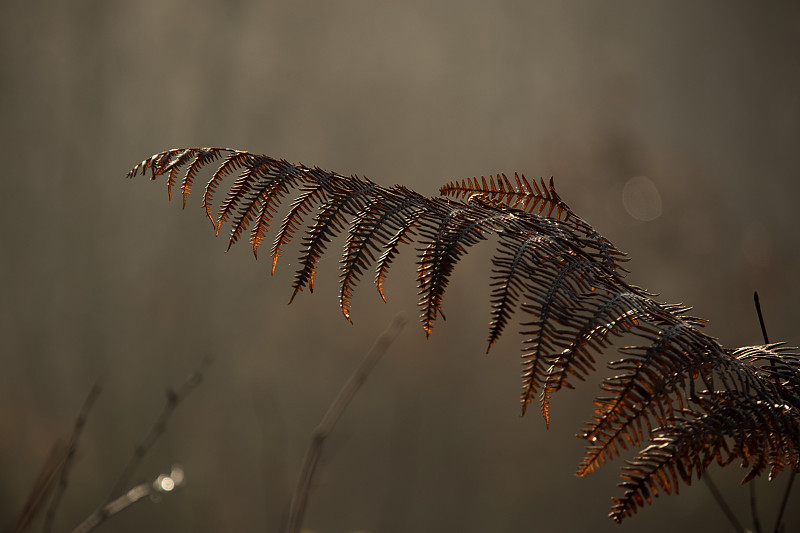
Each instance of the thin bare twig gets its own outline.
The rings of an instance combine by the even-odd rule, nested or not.
[[[63,467],[66,456],[66,444],[59,438],[53,445],[47,458],[40,468],[29,494],[15,520],[5,531],[19,533],[25,532],[41,510],[56,484]]]
[[[777,516],[774,529],[773,528],[774,533],[778,533],[781,529],[784,514],[792,488],[796,472],[793,470],[790,475],[789,481],[785,490]],[[754,291],[754,300],[763,337],[765,344],[769,344],[769,337],[766,329],[759,298],[758,293]]]
[[[68,481],[71,468],[77,448],[78,441],[88,418],[88,414],[95,402],[101,391],[100,383],[96,383],[90,391],[75,422],[73,432],[67,445],[67,452],[62,469],[58,487],[51,501],[45,516],[45,520],[42,529],[44,533],[49,533],[52,529],[53,524],[58,507],[65,491],[68,485]]]
[[[706,484],[720,507],[731,523],[739,531],[745,531],[713,481],[709,473],[705,473],[704,478]],[[753,523],[754,533],[761,533],[762,530],[759,517],[756,490],[754,479],[748,483],[749,493],[749,502]],[[793,470],[780,508],[774,531],[776,533],[779,531],[788,498],[789,493],[792,487],[795,472]],[[764,320],[757,290],[753,295],[760,326],[763,338],[765,344],[769,344],[769,339]]]
[[[287,466],[288,448],[286,424],[278,399],[271,392],[263,392],[253,396],[253,408],[261,433],[261,456],[260,467],[263,485],[266,498],[263,508],[266,530],[270,532],[283,530],[287,521],[288,506],[291,489]]]
[[[54,515],[62,495],[67,485],[68,474],[77,448],[78,441],[91,409],[100,391],[100,386],[97,382],[89,392],[75,421],[72,433],[66,444],[60,438],[54,445],[47,459],[41,468],[28,497],[16,521],[10,531],[21,532],[27,529],[47,501],[54,488],[58,487],[51,500],[46,515],[43,531],[50,531]]]
[[[785,490],[777,517],[775,527],[773,531],[776,533],[783,531],[782,526],[783,516],[787,506],[788,501],[792,488],[794,480],[796,476],[796,471],[792,471],[790,475],[789,481]]]
[[[750,480],[748,484],[749,486],[749,500],[752,518],[753,523],[754,533],[762,533],[758,510],[756,493],[754,480]]]
[[[398,312],[390,325],[377,339],[365,357],[345,384],[327,411],[319,424],[314,430],[305,457],[303,466],[291,500],[288,521],[286,529],[287,533],[296,533],[300,531],[310,488],[316,465],[320,456],[324,442],[354,396],[378,361],[402,330],[406,322],[404,314]]]
[[[175,409],[186,396],[201,382],[205,368],[211,360],[205,359],[199,369],[189,375],[177,391],[168,388],[166,404],[159,415],[154,425],[141,442],[135,449],[134,453],[123,470],[109,496],[102,505],[73,530],[73,533],[87,533],[109,518],[125,509],[143,498],[156,492],[169,492],[183,483],[183,469],[175,465],[169,475],[160,475],[152,483],[141,483],[126,491],[124,488],[146,454],[165,431],[166,425]]]
[[[749,487],[749,500],[754,529],[755,533],[762,533],[758,510],[756,490],[754,479],[748,483]],[[756,291],[753,295],[760,326],[765,344],[769,344],[768,336],[765,325],[761,309],[758,293]]]
[[[754,294],[754,301],[760,325],[763,337],[765,344],[769,344],[769,340],[761,308],[760,303],[759,297],[757,291]]]
[[[741,524],[724,498],[711,477],[708,472],[704,472],[702,478],[723,512],[737,532],[744,533],[747,531]]]
[[[146,454],[165,431],[167,422],[178,405],[202,380],[204,368],[211,362],[205,359],[200,368],[189,375],[181,386],[176,390],[167,387],[166,394],[166,402],[163,409],[154,425],[139,445],[135,447],[133,455],[119,477],[104,503],[108,503],[117,498],[122,494],[131,477]]]
[[[183,484],[184,476],[182,468],[174,464],[170,473],[159,475],[153,482],[145,482],[135,486],[119,497],[109,502],[86,518],[83,522],[73,529],[71,533],[88,533],[106,520],[144,498],[159,493],[165,493],[170,492]]]

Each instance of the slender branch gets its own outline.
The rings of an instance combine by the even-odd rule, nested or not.
[[[52,520],[61,497],[66,487],[68,475],[77,447],[78,441],[91,409],[100,391],[99,383],[94,385],[87,396],[75,421],[73,431],[66,445],[60,438],[54,445],[47,459],[41,468],[19,515],[10,531],[21,532],[26,530],[45,504],[54,488],[58,486],[49,506],[43,528],[45,532],[49,531],[52,525]]]
[[[54,444],[44,463],[40,468],[32,487],[25,501],[12,526],[8,528],[8,532],[21,533],[27,530],[40,511],[56,484],[67,456],[65,443],[59,438]]]
[[[206,359],[199,369],[189,375],[177,391],[167,388],[166,395],[167,399],[163,409],[154,425],[139,445],[135,447],[134,452],[108,496],[105,503],[108,503],[120,496],[123,492],[124,488],[144,457],[163,433],[172,414],[180,402],[201,382],[204,370],[210,361]]]
[[[406,322],[405,314],[399,313],[394,318],[390,325],[377,339],[367,354],[340,391],[319,424],[314,430],[305,457],[303,466],[291,500],[288,521],[286,529],[287,533],[296,533],[300,531],[310,488],[316,465],[319,459],[324,442],[350,402],[364,382],[373,368],[402,330]]]
[[[125,491],[124,487],[146,454],[165,431],[167,423],[178,404],[201,382],[205,368],[210,363],[210,359],[206,358],[199,369],[189,375],[177,391],[167,388],[167,401],[154,425],[141,442],[135,449],[134,453],[115,484],[109,496],[103,504],[73,530],[73,533],[87,533],[109,518],[145,497],[155,492],[169,492],[183,483],[184,474],[182,468],[176,465],[168,475],[160,475],[152,483],[143,483]]]
[[[781,527],[784,513],[787,506],[788,501],[796,475],[796,471],[793,470],[790,476],[789,481],[785,490],[777,517],[775,526],[774,533],[779,533],[782,529]]]
[[[749,484],[749,500],[753,523],[755,533],[762,533],[757,504],[756,489],[754,480],[751,480]],[[765,344],[769,344],[768,337],[757,291],[755,291],[753,295],[760,326]]]
[[[260,466],[262,483],[266,496],[263,508],[267,532],[282,531],[287,523],[288,506],[291,489],[287,466],[288,448],[286,424],[282,410],[276,397],[269,392],[253,395],[253,408],[261,433],[261,457]]]
[[[731,523],[739,531],[745,531],[740,524],[722,495],[717,488],[710,475],[707,472],[704,476],[705,482],[720,507]],[[749,501],[755,533],[762,533],[758,510],[756,490],[754,479],[748,483],[749,489]],[[779,531],[785,509],[792,486],[795,474],[794,470],[791,475],[789,483],[785,492],[774,530],[775,533]],[[756,290],[753,296],[756,309],[763,338],[765,344],[769,344],[769,338],[767,332],[758,294]]]
[[[746,529],[741,524],[724,498],[714,482],[708,472],[704,472],[702,479],[703,479],[706,485],[714,497],[719,506],[737,532],[741,533],[745,533]]]
[[[147,496],[155,495],[157,493],[167,493],[182,485],[184,480],[184,473],[180,466],[174,465],[169,474],[162,474],[151,482],[145,482],[135,486],[119,497],[112,500],[86,518],[83,522],[73,529],[71,533],[88,533],[105,521]]]
[[[750,480],[748,484],[749,486],[749,500],[751,512],[753,523],[754,533],[762,533],[758,510],[756,493],[754,480]]]
[[[765,344],[769,344],[769,340],[761,308],[760,303],[759,297],[757,291],[754,294],[754,301],[759,321],[763,337]]]
[[[87,420],[89,412],[94,404],[101,391],[100,383],[96,383],[90,391],[75,422],[73,432],[68,443],[58,487],[51,501],[45,516],[42,532],[49,533],[52,529],[53,524],[58,507],[68,484],[69,475],[77,448],[78,441]]]
[[[773,528],[774,533],[778,533],[781,529],[784,514],[792,488],[796,472],[794,469],[790,475],[789,481],[786,487],[777,516],[774,529]],[[769,344],[769,340],[760,304],[758,293],[754,291],[754,300],[763,337],[765,344]]]

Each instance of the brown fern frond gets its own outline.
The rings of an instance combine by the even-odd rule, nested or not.
[[[232,172],[237,172],[241,167],[250,168],[250,164],[256,156],[250,153],[236,150],[238,151],[232,151],[229,155],[214,173],[206,185],[202,200],[202,204],[205,209],[207,216],[216,229],[217,225],[212,214],[213,208],[212,208],[215,190],[224,178],[226,176]]]
[[[129,178],[134,178],[139,172],[144,176],[149,168],[150,172],[150,179],[154,180],[159,176],[168,172],[167,187],[168,196],[171,201],[171,191],[177,179],[178,174],[184,165],[202,151],[207,149],[191,148],[188,149],[176,149],[156,154],[144,160],[130,170],[127,176]]]
[[[565,253],[544,258],[539,262],[545,266],[535,278],[536,284],[530,286],[527,295],[527,302],[522,306],[522,310],[533,316],[534,320],[522,323],[523,327],[532,327],[521,332],[525,337],[523,355],[523,391],[521,397],[523,415],[533,397],[546,380],[546,369],[552,364],[560,351],[557,347],[566,345],[572,334],[582,326],[582,316],[578,304],[580,297],[593,291],[602,281],[601,277],[593,278],[593,270],[597,265],[588,258],[572,253]]]
[[[374,253],[380,253],[381,247],[389,243],[393,234],[407,225],[408,217],[422,209],[427,199],[399,185],[388,189],[379,188],[367,207],[362,210],[353,220],[342,259],[341,270],[340,306],[345,317],[350,321],[350,312],[352,293],[364,270],[376,260]],[[381,297],[385,300],[379,286]]]
[[[185,208],[186,200],[190,193],[195,178],[200,169],[208,163],[213,162],[221,156],[222,150],[213,148],[208,149],[201,149],[196,151],[194,158],[188,166],[181,184],[182,198],[182,207]],[[182,164],[179,160],[175,160],[174,168]],[[171,172],[170,177],[173,177]]]
[[[496,256],[491,259],[494,267],[490,285],[493,289],[491,295],[491,314],[487,353],[499,338],[522,297],[525,291],[527,281],[535,267],[528,259],[529,254],[535,254],[540,245],[547,247],[551,241],[549,237],[538,234],[528,236],[505,232],[500,235]]]
[[[281,224],[278,234],[274,241],[271,251],[272,263],[271,273],[274,274],[279,259],[283,254],[283,247],[288,245],[305,216],[309,214],[315,206],[326,201],[325,190],[323,184],[319,182],[313,182],[302,189],[303,193],[299,196],[291,203],[289,212],[285,217]]]
[[[442,220],[438,227],[424,227],[421,231],[426,246],[418,263],[418,275],[420,283],[420,305],[423,310],[422,316],[423,326],[427,335],[431,334],[435,319],[440,312],[444,293],[449,283],[449,279],[456,264],[469,247],[487,238],[487,232],[495,232],[499,230],[506,216],[503,212],[494,212],[478,202],[469,202],[467,207],[455,206]]]
[[[786,466],[796,470],[800,469],[800,462],[797,451],[800,447],[800,403],[778,403],[739,392],[717,391],[705,393],[694,402],[699,410],[683,410],[670,420],[668,425],[653,430],[650,445],[639,452],[622,470],[620,487],[626,491],[621,498],[614,498],[610,517],[619,522],[653,500],[661,492],[678,492],[680,481],[690,485],[694,474],[699,479],[712,461],[724,466],[736,460],[749,470],[741,483],[747,483],[769,466],[771,478]],[[783,354],[786,359],[793,359],[791,365],[796,367],[798,359],[797,355]],[[751,347],[757,350],[763,350],[768,347]]]
[[[184,202],[201,170],[211,162],[224,158],[205,186],[202,205],[218,234],[222,225],[230,224],[229,248],[249,229],[251,246],[256,254],[282,201],[294,194],[272,245],[272,272],[293,237],[302,232],[303,240],[291,298],[307,286],[312,290],[318,262],[335,236],[347,234],[340,265],[339,305],[348,321],[355,288],[367,269],[374,265],[376,289],[385,302],[384,283],[401,246],[416,243],[418,295],[423,329],[430,336],[456,265],[472,246],[495,235],[498,243],[491,260],[488,352],[517,313],[522,337],[523,389],[521,395],[522,412],[538,392],[545,421],[549,426],[552,395],[591,375],[618,336],[634,336],[639,344],[618,349],[621,358],[606,363],[615,374],[603,380],[591,417],[579,436],[588,442],[577,475],[586,475],[629,448],[644,447],[622,471],[623,497],[615,499],[611,517],[619,522],[660,493],[677,492],[680,482],[688,483],[715,461],[724,465],[738,460],[748,471],[746,480],[767,471],[771,477],[786,468],[800,469],[800,356],[778,344],[728,350],[702,330],[704,321],[689,315],[686,307],[657,302],[653,295],[624,281],[626,256],[571,210],[556,192],[552,181],[529,181],[518,174],[450,182],[440,190],[443,197],[427,198],[401,186],[384,188],[365,178],[344,175],[247,152],[220,148],[187,148],[157,153],[134,167],[127,176],[150,173],[151,180],[165,174],[169,194],[179,179]],[[214,218],[214,197],[222,181],[237,173]]]
[[[215,225],[217,234],[224,223],[230,220],[231,226],[228,249],[236,242],[253,222],[249,239],[255,258],[280,202],[291,190],[307,183],[307,178],[302,169],[283,160],[275,160],[263,157],[253,158],[233,184],[225,200],[221,205]]]
[[[426,210],[418,210],[406,219],[405,224],[397,230],[390,240],[386,244],[384,251],[378,259],[376,266],[375,284],[380,295],[385,303],[386,299],[383,289],[384,283],[394,258],[398,252],[400,246],[406,244],[411,244],[419,226],[419,220],[426,214]]]
[[[237,207],[241,206],[238,217],[235,217],[231,234],[231,243],[236,241],[238,236],[248,225],[241,222],[242,219],[251,217],[253,212],[253,204],[257,203],[258,194],[257,190],[260,181],[265,177],[271,188],[273,180],[269,180],[268,173],[275,161],[265,157],[252,157],[248,163],[231,186],[228,193],[220,206],[215,223],[217,236],[222,225],[235,215]],[[216,180],[221,180],[220,170],[224,170],[224,163],[209,181],[209,186]],[[210,206],[204,205],[208,214]]]
[[[567,378],[571,375],[583,381],[595,368],[595,356],[601,355],[611,344],[610,337],[620,335],[640,325],[638,320],[653,316],[652,301],[644,292],[633,289],[631,291],[613,292],[602,290],[595,290],[581,296],[582,325],[576,331],[567,348],[553,358],[551,364],[546,373],[541,395],[542,414],[549,426],[550,402],[553,394],[563,387],[573,388]]]
[[[628,446],[637,446],[643,441],[643,424],[649,429],[664,424],[674,415],[675,408],[686,408],[687,401],[696,399],[694,378],[710,379],[713,365],[724,365],[730,358],[713,339],[697,332],[691,323],[679,321],[661,329],[650,329],[651,323],[643,319],[634,331],[653,341],[652,345],[622,349],[623,359],[609,363],[609,367],[622,373],[604,380],[600,388],[611,396],[596,397],[592,422],[587,425],[581,436],[590,442],[576,475],[583,476],[597,468],[600,463],[617,455]]]
[[[327,244],[339,232],[345,229],[347,221],[346,216],[356,214],[368,201],[369,195],[378,187],[369,180],[354,176],[347,180],[343,180],[340,187],[332,190],[317,216],[315,224],[308,232],[307,236],[304,240],[305,250],[300,260],[301,268],[297,271],[293,285],[293,292],[289,302],[307,285],[312,293],[316,263],[325,250]]]
[[[481,177],[480,181],[476,178],[468,178],[459,182],[454,181],[442,186],[440,190],[441,195],[467,199],[473,195],[484,195],[489,199],[503,205],[531,213],[541,215],[547,210],[544,216],[551,218],[555,210],[557,219],[568,220],[575,215],[566,203],[560,198],[555,189],[552,177],[547,185],[541,176],[539,180],[540,185],[534,180],[530,182],[522,175],[514,174],[514,185],[505,174],[490,175],[488,182],[485,177]]]

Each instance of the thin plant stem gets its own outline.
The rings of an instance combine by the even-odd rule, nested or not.
[[[313,431],[300,474],[293,494],[291,499],[286,530],[287,533],[298,533],[301,528],[309,492],[315,469],[321,453],[324,442],[350,402],[362,385],[376,364],[402,330],[406,322],[405,314],[399,313],[394,318],[390,325],[377,339],[367,354],[340,391],[337,397],[329,407],[318,426]]]
[[[712,479],[708,472],[704,472],[702,478],[719,506],[733,527],[740,533],[745,533],[746,531],[737,518]]]
[[[789,481],[785,490],[781,503],[773,531],[777,533],[780,531],[784,514],[796,474],[796,471],[793,470],[790,475]],[[754,301],[763,337],[765,344],[769,344],[769,339],[763,316],[758,293],[754,291]]]
[[[757,291],[754,294],[754,301],[760,325],[764,342],[769,345],[769,339],[764,320],[760,303],[759,297]]]
[[[291,489],[287,467],[288,448],[286,422],[278,400],[274,395],[268,392],[253,395],[253,408],[261,433],[261,456],[260,467],[263,487],[266,494],[266,500],[263,507],[264,517],[268,532],[283,531],[287,522],[288,505]]]
[[[145,482],[135,486],[117,498],[108,502],[102,507],[98,509],[72,530],[72,533],[88,533],[113,516],[148,496],[154,496],[158,493],[170,492],[183,484],[183,470],[175,464],[169,474],[159,475],[153,482]]]
[[[754,480],[749,481],[749,500],[754,529],[755,533],[762,533],[762,531],[758,511],[756,489]],[[765,325],[762,313],[759,298],[756,290],[753,295],[760,326],[765,344],[769,344],[768,336]]]
[[[753,523],[754,533],[762,533],[762,531],[758,512],[757,499],[754,480],[750,480],[748,484],[749,486],[749,499],[751,512]]]
[[[49,533],[52,529],[53,524],[58,507],[68,484],[69,475],[77,448],[79,438],[86,423],[90,411],[101,391],[100,383],[96,383],[90,391],[75,422],[74,428],[67,447],[67,452],[62,469],[58,487],[51,501],[45,516],[42,532]]]
[[[55,490],[49,504],[43,527],[44,532],[50,532],[56,510],[67,485],[69,471],[76,452],[79,439],[89,413],[100,391],[100,386],[97,382],[89,392],[75,421],[73,430],[69,440],[65,443],[59,439],[54,445],[47,459],[41,468],[28,497],[25,502],[19,515],[10,531],[19,532],[26,531],[48,500],[51,493]]]
[[[796,476],[796,471],[792,471],[786,488],[783,496],[780,508],[778,513],[774,530],[773,529],[774,533],[779,533],[781,529],[783,517],[788,502],[789,496],[791,492],[794,480]]]
[[[210,362],[206,359],[203,363],[202,367],[189,375],[177,390],[167,388],[166,395],[166,402],[154,425],[142,441],[135,447],[134,452],[108,496],[106,503],[113,501],[122,494],[126,485],[146,454],[164,432],[168,421],[176,408],[180,403],[202,380],[204,368]]]
[[[152,428],[136,448],[133,455],[123,470],[109,496],[102,505],[98,508],[74,529],[72,533],[85,533],[92,530],[104,521],[145,497],[156,492],[169,492],[183,483],[183,469],[174,465],[169,475],[161,475],[152,482],[139,484],[127,490],[124,488],[146,454],[165,431],[167,423],[178,404],[202,381],[203,371],[210,361],[207,357],[199,369],[189,375],[177,391],[167,389],[167,400],[165,405]]]

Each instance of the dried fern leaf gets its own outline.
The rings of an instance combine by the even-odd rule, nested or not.
[[[417,280],[422,327],[430,336],[454,269],[472,245],[497,236],[490,280],[488,352],[517,313],[522,340],[523,384],[521,399],[523,414],[535,394],[539,392],[543,417],[549,426],[551,398],[558,391],[590,376],[617,336],[634,336],[640,344],[618,349],[620,359],[606,363],[616,373],[603,380],[591,417],[579,436],[588,441],[577,475],[585,475],[629,448],[642,448],[621,472],[622,497],[615,499],[610,517],[619,522],[662,493],[677,492],[679,485],[700,476],[713,461],[724,465],[738,460],[747,471],[746,481],[766,471],[772,477],[785,468],[800,469],[800,356],[778,344],[728,349],[702,331],[704,320],[688,315],[688,307],[658,303],[653,295],[624,281],[624,254],[572,211],[559,196],[552,182],[501,175],[450,182],[441,188],[441,197],[427,198],[401,186],[386,188],[367,180],[247,152],[220,148],[189,148],[164,151],[140,162],[127,175],[166,176],[168,195],[180,179],[183,205],[203,167],[223,158],[205,186],[202,207],[218,233],[223,225],[230,224],[229,248],[250,228],[249,240],[255,255],[282,203],[296,191],[271,248],[272,270],[297,232],[303,235],[299,267],[293,282],[292,300],[305,286],[312,290],[318,262],[335,236],[346,232],[346,242],[340,261],[339,306],[349,321],[353,293],[365,270],[374,266],[376,288],[385,302],[384,281],[402,245],[417,244]],[[215,194],[226,177],[237,174],[213,218]]]
[[[439,192],[444,196],[466,199],[474,195],[481,195],[500,204],[527,212],[542,215],[547,210],[544,216],[551,218],[556,211],[556,218],[567,220],[575,216],[567,204],[563,202],[555,190],[553,179],[550,178],[549,185],[545,184],[544,178],[540,178],[541,188],[534,179],[531,183],[526,178],[515,173],[515,185],[510,181],[505,174],[499,174],[495,177],[490,175],[488,182],[485,177],[481,177],[480,181],[476,178],[468,178],[459,182],[454,181],[442,186]]]
[[[426,202],[425,198],[401,186],[396,186],[390,189],[378,188],[374,197],[366,207],[353,219],[341,263],[340,307],[345,317],[350,321],[350,310],[353,291],[363,272],[368,266],[376,261],[374,253],[379,253],[391,241],[392,237],[398,230],[407,226],[409,217],[419,212]],[[386,300],[379,286],[380,297]]]

